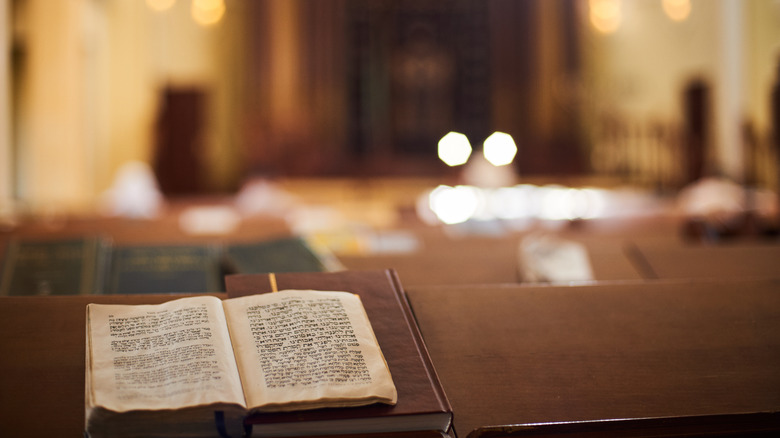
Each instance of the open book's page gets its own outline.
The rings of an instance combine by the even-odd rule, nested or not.
[[[227,300],[223,302],[244,387],[248,408],[263,411],[277,411],[366,405],[377,402],[393,404],[397,401],[396,389],[363,307],[358,296],[347,292],[332,292],[288,290],[275,293],[252,295]]]
[[[205,296],[179,299],[158,305],[108,305],[90,304],[87,309],[88,343],[91,347],[88,373],[91,377],[87,402],[94,407],[101,407],[114,411],[174,409],[217,403],[245,405],[240,381],[220,300],[214,297]]]

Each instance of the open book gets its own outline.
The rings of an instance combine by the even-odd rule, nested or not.
[[[397,392],[385,360],[359,297],[351,293],[302,290],[288,290],[224,300],[209,296],[184,298],[157,305],[87,305],[86,408],[86,431],[88,436],[240,436],[245,434],[243,420],[249,413],[359,406],[376,403],[396,404]]]
[[[229,275],[225,279],[227,295],[232,298],[287,289],[302,290],[310,289],[331,290],[345,290],[358,294],[389,367],[399,397],[395,405],[377,403],[365,406],[337,409],[330,408],[288,412],[256,412],[244,419],[253,437],[326,435],[334,432],[364,436],[371,433],[384,438],[440,438],[452,434],[453,411],[438,376],[397,273],[392,269],[373,270],[346,270],[335,272],[321,272]]]

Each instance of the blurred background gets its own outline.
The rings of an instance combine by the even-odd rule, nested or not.
[[[252,178],[308,177],[446,177],[454,172],[437,155],[437,141],[449,131],[464,133],[476,150],[494,130],[510,134],[519,149],[511,167],[520,178],[544,177],[561,182],[573,177],[609,184],[627,184],[669,194],[704,176],[726,176],[737,183],[774,190],[778,187],[778,143],[780,135],[780,1],[776,0],[214,0],[0,0],[0,201],[3,211],[88,210],[115,181],[119,170],[130,161],[148,164],[166,196],[235,192]]]
[[[718,425],[775,427],[780,409],[780,0],[0,0],[0,408],[24,436],[83,436],[83,301],[7,299],[3,296],[223,292],[225,275],[274,272],[394,269],[424,325],[451,338],[451,324],[505,335],[510,353],[481,344],[470,361],[442,353],[460,338],[437,345],[436,368],[450,370],[452,387],[441,376],[455,407],[456,430],[470,406],[501,385],[496,402],[511,401],[499,411],[524,412],[511,423],[597,426],[600,418],[633,418],[628,426],[693,435],[697,417]],[[589,286],[568,293],[556,287],[523,291],[503,286],[549,283]],[[468,378],[463,371],[503,377],[501,382]],[[488,297],[460,303],[466,292]],[[107,302],[143,302],[119,297],[94,300]],[[654,417],[675,420],[655,428]],[[521,370],[505,384],[506,369]],[[61,416],[41,422],[41,411]],[[500,398],[516,387],[519,397]]]

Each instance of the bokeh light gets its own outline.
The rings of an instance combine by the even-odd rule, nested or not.
[[[225,5],[224,0],[193,0],[191,12],[193,19],[199,24],[203,26],[209,26],[214,25],[221,20],[225,12]]]
[[[602,33],[607,34],[614,33],[620,26],[622,19],[622,14],[620,0],[589,0],[589,15],[591,23],[596,30]]]
[[[455,132],[450,132],[443,137],[442,137],[438,143],[438,155],[441,160],[449,166],[458,166],[467,162],[472,152],[472,148],[467,137],[463,134]]]
[[[480,203],[477,189],[470,186],[457,186],[455,187],[440,185],[429,194],[429,204],[430,208],[441,221],[446,224],[456,224],[465,222],[474,217],[478,210]]]
[[[662,5],[663,9],[669,18],[675,21],[681,22],[687,19],[691,12],[691,4],[690,0],[662,0]]]
[[[557,185],[536,186],[529,184],[521,184],[517,186],[486,189],[466,185],[452,186],[441,185],[427,194],[425,207],[418,205],[418,213],[429,223],[457,224],[473,220],[478,221],[498,220],[527,222],[535,220],[549,223],[585,219],[595,219],[607,215],[608,206],[607,191],[593,188],[574,188]]]
[[[511,135],[501,132],[493,132],[485,141],[483,145],[483,152],[486,160],[495,166],[501,166],[510,164],[513,160],[517,152],[517,147]]]
[[[530,185],[520,185],[513,187],[505,187],[493,190],[488,199],[489,209],[496,218],[509,220],[526,219],[533,217],[535,215],[534,206],[534,196],[535,187]]]

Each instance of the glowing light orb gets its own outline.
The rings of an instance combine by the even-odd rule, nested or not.
[[[455,132],[450,132],[443,137],[442,137],[438,143],[438,156],[443,162],[449,166],[458,166],[467,162],[472,152],[472,148],[466,136],[463,134]]]
[[[203,26],[210,26],[219,22],[222,18],[225,12],[225,5],[224,0],[193,0],[192,5],[191,14],[194,20],[199,24]]]
[[[663,0],[662,5],[664,10],[668,17],[674,21],[680,22],[687,19],[691,12],[691,4],[690,0]]]
[[[601,33],[608,34],[614,33],[620,26],[622,20],[622,16],[620,0],[589,0],[590,21],[594,28]]]
[[[517,147],[511,135],[501,132],[495,132],[487,138],[483,145],[483,152],[486,160],[495,166],[501,166],[509,164],[512,162],[517,152]]]
[[[474,217],[479,207],[480,199],[476,189],[469,186],[459,186],[453,187],[441,185],[432,191],[429,196],[429,204],[430,208],[441,221],[446,224],[456,224],[465,222]]]

